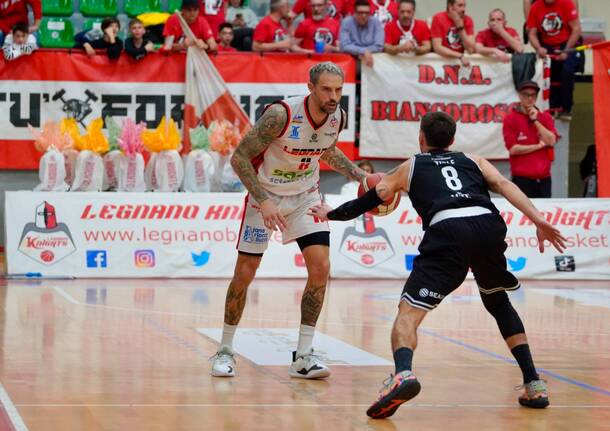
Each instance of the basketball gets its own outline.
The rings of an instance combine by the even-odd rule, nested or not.
[[[385,216],[393,212],[399,205],[401,196],[398,191],[392,198],[370,211],[369,213],[376,216]],[[384,175],[383,173],[375,173],[367,175],[367,176],[364,182],[359,185],[358,192],[358,197],[362,196],[365,193],[376,186],[380,182]]]

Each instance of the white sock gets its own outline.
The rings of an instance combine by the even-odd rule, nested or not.
[[[312,346],[314,337],[315,327],[301,324],[300,326],[298,343],[297,350],[297,357],[309,354]]]
[[[233,340],[237,326],[238,325],[230,325],[225,323],[223,327],[222,337],[221,341],[220,346],[226,346],[233,350]]]

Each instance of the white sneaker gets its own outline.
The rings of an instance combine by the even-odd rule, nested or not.
[[[293,352],[293,361],[289,369],[289,374],[291,377],[308,379],[316,379],[325,378],[330,375],[330,370],[322,361],[320,357],[313,354],[313,347],[307,354],[297,357],[296,352]]]
[[[231,377],[235,376],[235,365],[234,352],[230,347],[226,346],[222,346],[215,355],[210,358],[213,362],[211,371],[211,375],[217,377]]]

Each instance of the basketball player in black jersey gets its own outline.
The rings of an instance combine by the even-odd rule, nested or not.
[[[383,418],[391,416],[401,404],[417,395],[420,390],[420,384],[412,372],[412,356],[417,344],[417,329],[427,313],[437,307],[443,299],[462,284],[470,267],[474,275],[485,308],[496,320],[501,333],[522,371],[524,392],[518,399],[521,405],[533,408],[543,408],[549,405],[546,383],[537,374],[521,319],[512,306],[506,291],[519,289],[519,282],[506,268],[505,255],[507,226],[489,197],[489,190],[500,194],[521,211],[535,224],[540,253],[544,251],[544,241],[548,241],[561,253],[565,247],[565,239],[558,230],[544,220],[532,203],[513,183],[505,178],[484,158],[448,150],[454,139],[456,125],[453,119],[445,113],[435,112],[428,114],[422,119],[419,138],[421,152],[391,171],[372,189],[359,198],[344,204],[334,210],[326,204],[312,208],[310,213],[324,220],[349,220],[369,211],[390,198],[397,192],[407,192],[415,209],[421,218],[425,232],[413,269],[405,285],[392,331],[392,346],[396,369],[384,385],[377,400],[366,412],[372,418]]]

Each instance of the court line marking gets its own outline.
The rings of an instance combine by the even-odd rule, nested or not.
[[[513,359],[507,357],[467,343],[434,332],[428,329],[422,328],[417,329],[427,335],[429,335],[442,340],[465,348],[472,351],[486,355],[513,365],[517,365],[517,362]],[[573,379],[543,368],[536,367],[537,371],[542,374],[545,374],[563,382],[571,384],[587,390],[605,395],[610,397],[610,391],[603,388],[601,388]]]
[[[67,301],[73,304],[87,307],[105,309],[143,314],[153,314],[162,315],[191,317],[204,320],[217,320],[222,321],[224,315],[214,315],[210,314],[206,315],[195,313],[190,313],[156,310],[148,310],[129,307],[117,306],[102,304],[91,304],[77,300],[62,288],[57,286],[50,287]],[[391,328],[393,324],[383,324],[367,322],[341,322],[325,321],[324,325],[345,326],[351,326],[358,327],[363,326],[381,328]],[[527,331],[531,335],[550,335],[554,334],[561,335],[588,336],[593,335],[590,333],[559,331]],[[293,323],[298,325],[300,322],[296,320],[261,318],[251,318],[243,316],[241,321],[252,321],[259,322],[263,321],[270,322],[275,322],[288,324]],[[491,332],[496,333],[498,329],[485,329],[471,328],[469,329],[459,329],[463,332]],[[426,327],[427,329],[444,330],[454,330],[454,328],[432,327]],[[598,336],[609,336],[610,333],[597,333]],[[386,318],[384,320],[394,320]]]
[[[0,401],[12,425],[16,431],[29,431],[18,411],[4,387],[0,381]]]
[[[19,407],[69,408],[79,407],[86,408],[106,407],[121,408],[161,408],[165,407],[170,408],[182,407],[197,408],[217,408],[221,407],[240,408],[279,408],[327,408],[356,407],[361,408],[370,406],[370,404],[286,404],[263,403],[259,404],[214,403],[160,404],[140,404],[138,403],[126,404],[33,404],[18,404]],[[515,409],[517,404],[444,404],[408,403],[401,406],[409,408],[437,408],[441,409],[452,408],[497,408],[501,409],[506,408]],[[556,405],[552,404],[549,408],[570,409],[610,409],[610,405]]]

